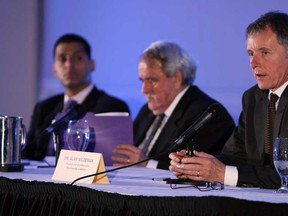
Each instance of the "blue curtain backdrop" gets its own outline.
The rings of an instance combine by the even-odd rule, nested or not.
[[[233,117],[237,121],[241,108],[241,97],[243,92],[256,83],[252,75],[246,50],[245,29],[249,23],[253,21],[262,14],[271,10],[279,10],[288,13],[288,2],[284,0],[275,0],[271,1],[255,0],[230,1],[226,0],[211,1],[175,0],[114,0],[104,1],[86,0],[82,1],[74,0],[62,0],[60,1],[44,1],[44,12],[42,29],[43,33],[41,52],[41,70],[38,100],[41,100],[56,93],[63,91],[60,85],[53,75],[52,70],[52,50],[53,44],[58,37],[65,33],[75,33],[83,35],[90,41],[93,51],[92,55],[97,65],[93,75],[93,82],[100,88],[112,94],[125,100],[129,105],[134,119],[145,100],[140,91],[141,86],[137,72],[137,65],[140,54],[151,42],[158,40],[166,40],[176,42],[189,52],[192,57],[197,61],[198,67],[195,84],[225,105]]]

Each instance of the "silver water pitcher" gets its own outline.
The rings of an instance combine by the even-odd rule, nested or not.
[[[21,150],[25,147],[26,141],[26,130],[24,125],[22,122],[22,117],[6,116],[0,116],[0,171],[12,172],[13,171],[22,171],[24,167],[21,163]]]

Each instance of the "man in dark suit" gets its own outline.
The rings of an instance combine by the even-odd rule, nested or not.
[[[91,49],[89,43],[81,36],[74,34],[66,34],[62,36],[55,42],[53,52],[54,61],[53,70],[54,74],[62,84],[65,90],[65,93],[54,96],[36,104],[32,117],[30,129],[27,138],[27,146],[23,153],[23,156],[30,159],[42,160],[47,155],[51,155],[55,154],[53,145],[49,145],[50,135],[38,139],[41,132],[43,132],[51,123],[57,114],[63,111],[65,104],[70,100],[72,100],[83,106],[87,112],[101,113],[108,112],[129,112],[129,108],[125,102],[121,100],[109,95],[92,84],[92,79],[91,74],[95,68],[95,63],[91,56]]]
[[[170,170],[179,178],[189,178],[193,180],[198,180],[217,181],[227,185],[238,186],[254,186],[264,188],[279,188],[280,184],[280,179],[275,169],[272,158],[272,152],[267,151],[264,147],[264,143],[269,143],[266,135],[268,130],[265,130],[265,122],[268,117],[268,104],[274,94],[278,99],[272,108],[276,109],[275,123],[270,127],[273,132],[270,149],[273,148],[273,142],[277,136],[284,137],[288,137],[288,129],[287,125],[288,119],[288,90],[287,86],[288,82],[288,15],[280,12],[270,12],[263,15],[254,22],[250,24],[246,30],[247,46],[247,52],[250,58],[250,65],[254,76],[258,84],[245,92],[243,96],[242,105],[243,110],[240,116],[238,126],[235,130],[230,138],[225,145],[222,152],[217,158],[203,152],[194,151],[196,157],[190,158],[185,158],[185,151],[178,152],[170,154],[171,162]]]
[[[180,47],[174,43],[160,41],[152,44],[146,49],[141,57],[138,67],[139,78],[142,82],[142,93],[145,95],[147,102],[141,109],[134,122],[134,146],[124,145],[118,145],[115,151],[116,155],[121,153],[122,157],[114,156],[112,158],[117,166],[121,166],[140,161],[149,157],[153,157],[168,150],[172,146],[172,142],[178,138],[191,124],[197,120],[206,109],[217,101],[207,95],[198,88],[192,85],[195,77],[196,68],[193,59]],[[224,143],[231,134],[234,127],[234,123],[231,117],[223,106],[219,105],[218,116],[198,131],[193,140],[193,144],[195,149],[208,152],[212,154],[216,154],[220,152]],[[170,162],[167,151],[165,154],[141,164],[141,166],[168,169]],[[161,124],[157,126],[157,130],[152,129],[155,123],[162,115],[163,117]],[[151,137],[152,131],[155,131],[154,136]]]

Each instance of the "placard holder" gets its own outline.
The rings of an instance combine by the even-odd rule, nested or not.
[[[100,153],[89,152],[75,151],[62,149],[59,156],[58,162],[55,169],[54,173],[52,177],[53,180],[62,181],[72,182],[79,177],[87,175],[93,173],[97,173],[105,171],[105,166],[102,154]],[[98,175],[79,181],[79,183],[92,184],[96,183],[99,184],[110,184],[109,180],[106,173]]]
[[[92,183],[105,184],[110,184],[110,182],[109,181],[106,173],[102,173],[104,174],[96,175],[94,178]],[[102,153],[101,155],[98,168],[97,169],[97,173],[99,173],[105,171],[105,167],[103,158]]]

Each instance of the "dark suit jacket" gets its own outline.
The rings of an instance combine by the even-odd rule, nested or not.
[[[166,151],[171,146],[171,142],[175,140],[194,122],[201,116],[201,114],[212,104],[217,102],[195,86],[190,86],[186,93],[183,96],[165,125],[149,154],[150,157]],[[220,153],[224,144],[231,134],[234,128],[234,124],[233,120],[224,107],[220,104],[220,109],[217,117],[202,128],[197,132],[194,138],[195,149],[199,151],[204,151],[214,155]],[[140,145],[155,117],[148,107],[146,103],[140,111],[134,122],[134,143],[137,147]],[[159,161],[158,168],[164,169],[168,169],[170,164],[169,154],[167,153],[155,159]]]
[[[220,160],[229,165],[237,166],[239,176],[237,185],[248,184],[264,188],[276,188],[280,187],[280,179],[273,165],[269,166],[264,166],[264,125],[266,112],[268,105],[268,95],[269,91],[263,91],[259,89],[257,85],[248,90],[243,94],[242,105],[242,112],[240,116],[238,126],[235,130],[223,149],[223,151],[219,157]],[[274,132],[274,137],[279,136],[288,137],[288,88],[286,88],[281,96],[276,113]]]
[[[59,94],[36,104],[32,117],[30,128],[27,138],[27,144],[26,148],[23,153],[23,157],[31,159],[42,160],[46,156],[50,135],[44,137],[39,140],[35,140],[40,134],[43,131],[50,125],[57,113],[62,112],[64,104],[64,94]],[[101,113],[108,112],[129,112],[129,108],[125,102],[117,98],[113,97],[109,95],[103,91],[98,90],[95,86],[92,91],[88,94],[87,98],[82,102],[87,112]]]

